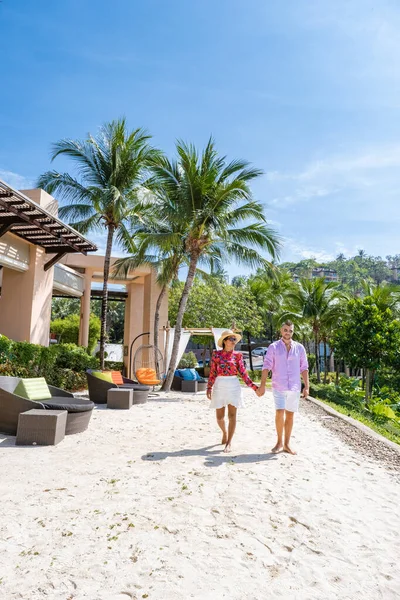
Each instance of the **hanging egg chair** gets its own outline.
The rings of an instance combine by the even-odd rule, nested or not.
[[[140,384],[153,386],[161,384],[164,377],[164,365],[163,356],[160,350],[154,345],[146,344],[148,345],[141,345],[135,352],[133,363],[133,373],[137,380]]]

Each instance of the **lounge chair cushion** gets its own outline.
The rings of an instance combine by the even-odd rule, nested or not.
[[[123,385],[124,383],[123,378],[121,372],[117,371],[113,371],[111,372],[112,378],[112,382],[117,385]]]
[[[97,378],[107,382],[110,383],[114,383],[112,377],[112,373],[110,372],[92,371],[91,375]]]
[[[180,375],[185,381],[194,380],[199,380],[201,379],[199,373],[193,368],[188,368],[184,369],[180,369]]]
[[[19,382],[14,391],[14,395],[15,394],[26,399],[32,400],[34,401],[53,398],[46,381],[44,378],[21,378],[20,382]]]
[[[48,402],[46,401],[42,403],[47,409],[58,410],[65,410],[69,413],[84,412],[89,411],[94,409],[94,403],[86,399],[77,397],[71,398],[70,402],[68,398],[62,397],[52,397]]]
[[[136,372],[136,376],[138,381],[141,383],[148,385],[158,385],[161,381],[157,377],[156,371],[154,369],[150,368],[139,368]]]

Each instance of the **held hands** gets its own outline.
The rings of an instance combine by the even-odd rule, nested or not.
[[[261,387],[261,385],[255,392],[258,397],[262,397],[265,393],[265,387]]]

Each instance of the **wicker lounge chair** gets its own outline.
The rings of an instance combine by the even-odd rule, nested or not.
[[[123,384],[119,385],[106,381],[95,376],[89,371],[86,374],[88,383],[89,397],[91,401],[97,404],[107,404],[107,392],[111,389],[133,389],[133,404],[137,404],[146,402],[150,388],[149,386],[139,384],[128,378],[122,377]]]
[[[205,391],[207,387],[207,382],[205,378],[201,378],[196,381],[197,385],[195,385],[195,380],[186,380],[185,388],[186,387],[185,391],[189,391],[193,392],[198,391]],[[175,391],[182,391],[182,382],[184,381],[183,377],[179,376],[175,370],[172,384],[171,389]]]
[[[92,413],[94,406],[93,402],[81,398],[77,398],[67,391],[48,385],[52,397],[41,400],[29,400],[13,393],[20,381],[19,377],[10,377],[0,376],[0,431],[12,435],[16,435],[19,414],[32,409],[66,410],[68,412],[66,430],[66,435],[82,432],[87,429]]]

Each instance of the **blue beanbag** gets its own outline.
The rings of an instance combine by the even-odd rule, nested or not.
[[[198,380],[200,377],[196,370],[194,368],[190,369],[189,368],[185,369],[181,369],[180,371],[180,375],[183,379],[187,381],[190,380]]]

